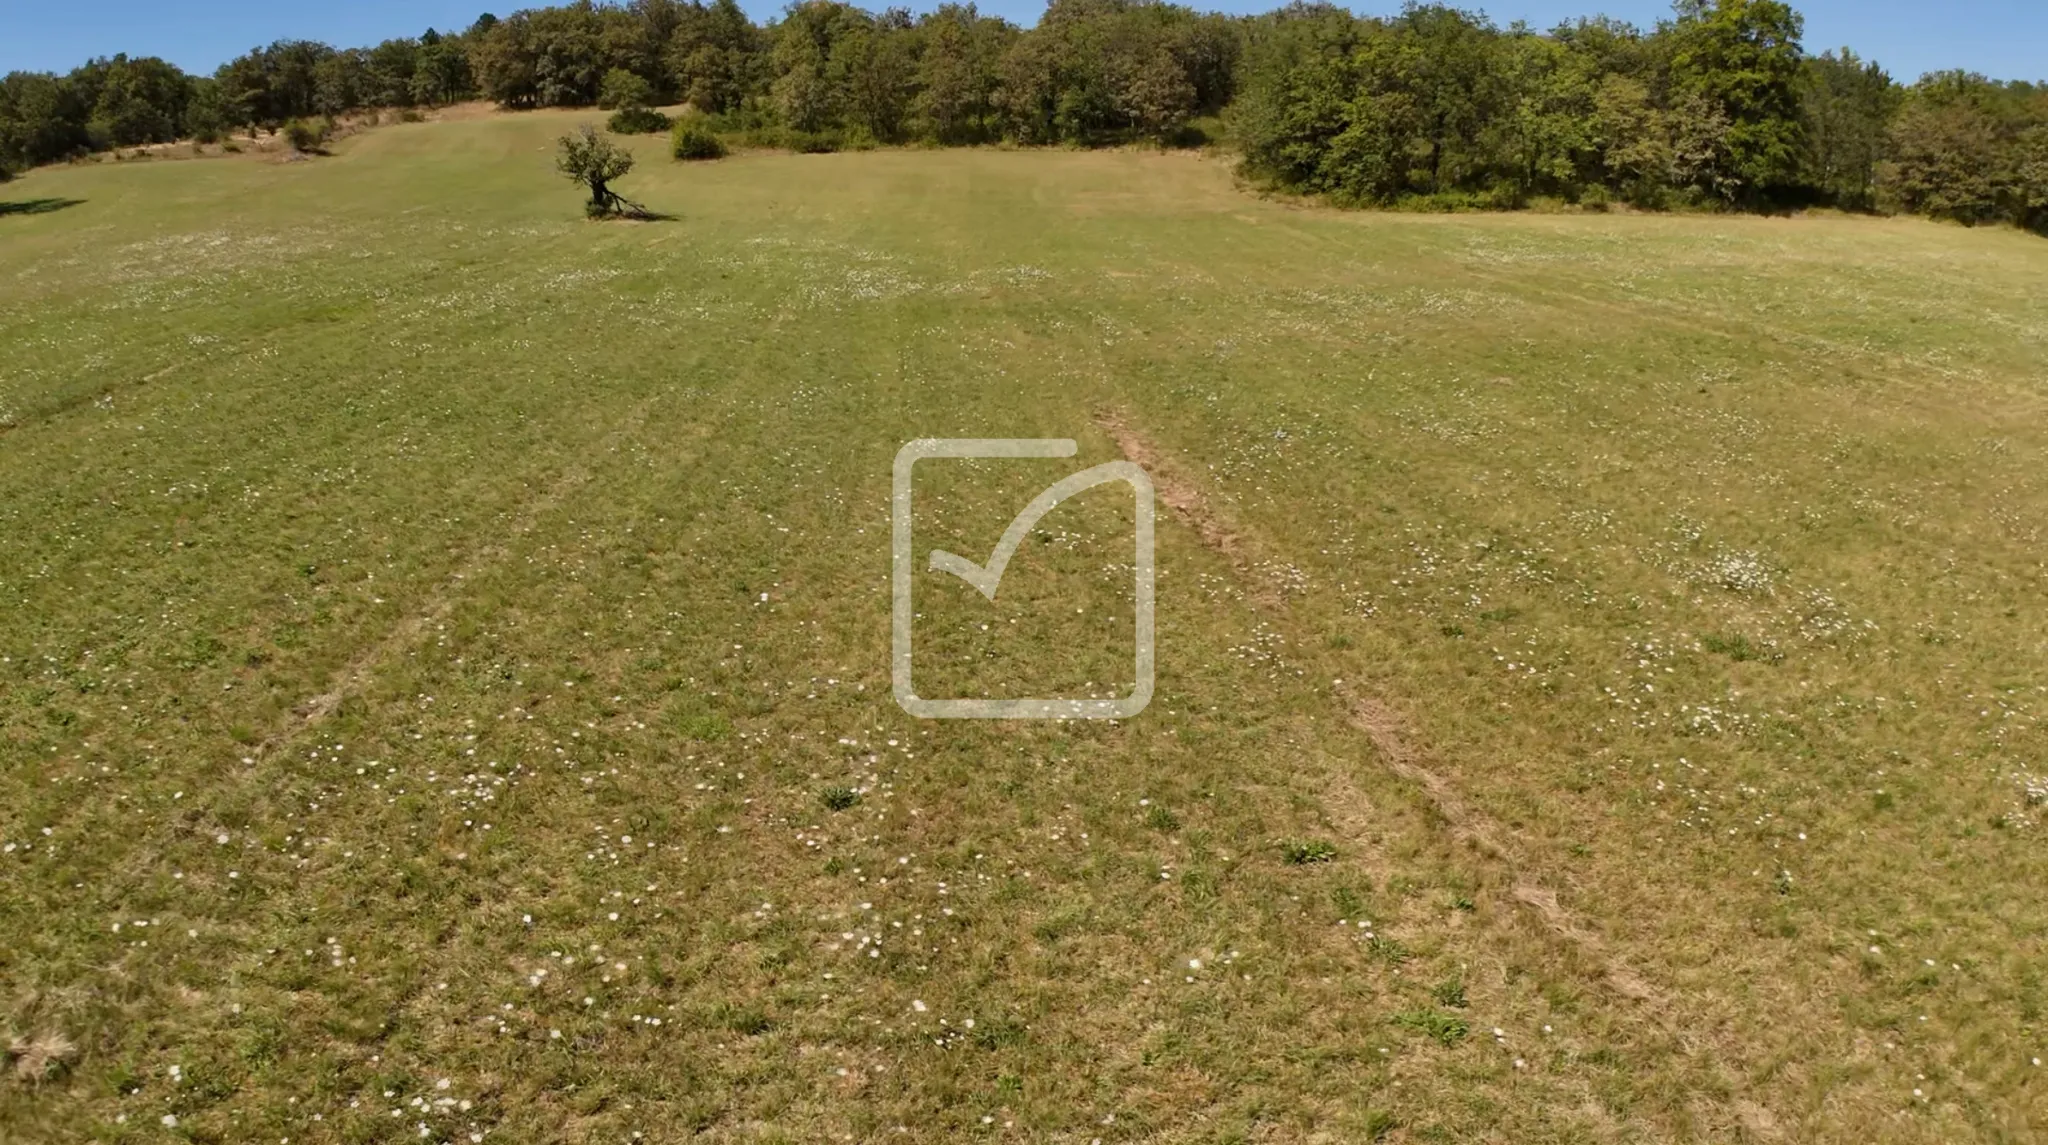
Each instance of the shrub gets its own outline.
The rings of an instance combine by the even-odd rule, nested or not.
[[[860,802],[860,793],[851,787],[843,786],[835,786],[826,789],[820,793],[820,799],[824,806],[833,811],[846,810]]]
[[[1286,842],[1281,845],[1283,857],[1288,863],[1295,865],[1305,865],[1332,861],[1336,856],[1336,849],[1331,843],[1321,840],[1296,840]]]
[[[285,123],[283,131],[291,147],[298,152],[317,152],[332,133],[332,121],[322,115],[303,118],[294,118]]]
[[[1162,146],[1176,148],[1203,148],[1221,144],[1227,135],[1223,119],[1219,116],[1206,116],[1192,119],[1165,133],[1160,140]]]
[[[231,140],[226,140],[221,145],[224,153],[239,153],[243,150],[239,144]]]
[[[661,112],[641,106],[623,108],[613,113],[607,121],[608,131],[620,134],[648,134],[657,133],[670,129],[671,119]]]
[[[744,1036],[757,1036],[773,1027],[773,1020],[761,1009],[748,1005],[736,1005],[730,1002],[721,1002],[714,1009],[714,1019],[718,1024]]]
[[[1393,1019],[1396,1024],[1421,1032],[1445,1046],[1453,1046],[1469,1034],[1469,1024],[1465,1019],[1434,1010],[1415,1010],[1395,1014]]]
[[[675,716],[673,721],[678,733],[689,739],[704,742],[717,742],[726,739],[731,733],[731,725],[724,717],[715,713],[683,713]]]
[[[711,160],[725,157],[726,149],[723,143],[702,118],[691,116],[679,120],[674,124],[671,145],[672,154],[676,160]]]
[[[820,154],[836,152],[841,148],[841,139],[836,133],[822,131],[804,131],[792,130],[787,133],[788,146],[791,150],[804,154]]]
[[[1431,991],[1432,997],[1440,1004],[1455,1009],[1462,1009],[1468,1007],[1468,998],[1465,985],[1461,978],[1453,977],[1438,983]]]

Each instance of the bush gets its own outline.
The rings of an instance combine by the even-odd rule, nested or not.
[[[820,154],[836,152],[841,148],[841,140],[837,133],[822,131],[817,132],[790,130],[785,138],[790,149],[802,154]]]
[[[1455,1045],[1469,1034],[1469,1024],[1465,1019],[1436,1010],[1414,1010],[1395,1014],[1393,1019],[1396,1024],[1421,1032],[1447,1047]]]
[[[850,809],[860,801],[860,794],[856,789],[845,786],[835,786],[826,789],[820,793],[820,801],[829,809],[835,811]]]
[[[637,106],[624,108],[612,113],[607,122],[608,131],[620,134],[651,134],[668,130],[672,124],[670,118],[661,112],[645,107]]]
[[[317,152],[332,133],[332,121],[321,115],[304,118],[295,118],[284,123],[283,132],[293,150],[303,152]]]
[[[243,150],[239,144],[231,140],[223,142],[221,146],[224,153],[239,153]]]
[[[1294,840],[1281,843],[1282,855],[1286,862],[1295,865],[1305,865],[1333,861],[1337,854],[1335,846],[1325,840]]]
[[[1440,1004],[1456,1009],[1462,1009],[1468,1006],[1467,990],[1462,979],[1453,976],[1432,988],[1431,994]]]
[[[677,121],[674,125],[671,141],[671,152],[676,160],[712,160],[724,157],[727,152],[724,144],[701,117],[690,116]]]
[[[1160,140],[1162,147],[1196,149],[1220,145],[1226,139],[1226,129],[1221,116],[1205,116],[1194,118],[1163,134]]]

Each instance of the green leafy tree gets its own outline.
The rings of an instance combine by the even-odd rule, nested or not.
[[[579,0],[566,6],[523,10],[476,31],[468,58],[478,86],[485,96],[506,107],[589,106],[597,101],[602,78],[609,69],[605,49],[607,17],[587,0]]]
[[[1415,110],[1417,125],[1427,148],[1428,190],[1437,191],[1479,167],[1476,144],[1483,126],[1497,110],[1501,93],[1494,58],[1495,29],[1482,18],[1435,4],[1409,7],[1395,26],[1391,50],[1375,58],[1376,66],[1390,70],[1389,85],[1407,95]]]
[[[1898,210],[1972,224],[1996,221],[2001,217],[2001,200],[2008,198],[2012,172],[2003,144],[2002,92],[1980,76],[1945,72],[1925,77],[1914,87],[1890,129],[1888,140],[1889,157],[1882,174],[1882,190],[1888,202]]]
[[[42,73],[14,72],[0,80],[0,151],[15,167],[25,167],[59,160],[85,150],[89,144],[86,126],[87,110],[75,91],[57,77]]]
[[[1214,114],[1223,110],[1233,96],[1235,75],[1241,59],[1243,36],[1239,22],[1222,15],[1211,14],[1176,19],[1173,26],[1171,50],[1194,92],[1195,110],[1201,114]]]
[[[1125,124],[1144,137],[1165,141],[1178,131],[1197,110],[1200,95],[1176,49],[1182,45],[1185,28],[1172,21],[1172,10],[1137,10],[1115,22],[1108,35],[1103,79]]]
[[[917,63],[915,108],[928,138],[941,143],[965,143],[982,139],[991,107],[995,77],[992,57],[984,50],[989,38],[981,34],[979,26],[985,22],[971,5],[944,4],[920,23],[924,49]]]
[[[215,74],[219,103],[229,127],[248,129],[253,134],[258,123],[268,116],[268,79],[261,57],[256,53],[249,53],[224,63]]]
[[[411,82],[411,103],[439,107],[464,97],[474,89],[468,58],[460,42],[429,29],[421,38]]]
[[[1734,202],[1753,186],[1744,179],[1731,142],[1732,125],[1722,105],[1703,93],[1696,91],[1687,94],[1669,116],[1672,132],[1670,177],[1677,186],[1700,191],[1725,202]]]
[[[652,104],[655,94],[652,84],[640,75],[622,68],[614,68],[607,72],[601,85],[598,106],[605,109],[643,108]]]
[[[370,102],[370,71],[366,52],[359,50],[345,50],[326,56],[314,65],[314,85],[313,108],[324,116],[335,116]]]
[[[175,140],[179,136],[190,94],[190,82],[181,70],[155,57],[133,59],[117,55],[100,69],[97,90],[89,120],[89,133],[116,147]]]
[[[506,108],[527,108],[539,105],[538,57],[534,47],[531,22],[525,13],[515,13],[512,17],[495,21],[472,32],[467,55],[467,63],[480,94]]]
[[[637,211],[637,206],[614,192],[610,185],[630,172],[634,165],[634,156],[612,142],[592,125],[584,124],[576,133],[560,137],[558,144],[557,168],[563,175],[587,188],[590,196],[586,204],[586,213],[593,217]]]
[[[1061,79],[1057,58],[1057,44],[1049,37],[1037,34],[1033,32],[1020,36],[1009,46],[999,62],[995,102],[1004,133],[1021,143],[1040,144],[1054,142],[1059,136],[1057,122],[1061,101]]]
[[[1344,127],[1331,140],[1317,167],[1311,185],[1347,201],[1370,203],[1390,202],[1411,188],[1410,156],[1423,113],[1410,94],[1398,90],[1378,91],[1362,90],[1344,111]]]
[[[706,7],[692,4],[679,10],[679,22],[670,36],[663,59],[678,95],[700,111],[716,114],[734,110],[766,83],[767,59],[764,37],[733,0],[717,0]]]
[[[1803,18],[1782,0],[1689,0],[1674,28],[1670,72],[1684,177],[1693,186],[1727,200],[1764,201],[1772,192],[1795,184],[1803,154],[1800,90]]]
[[[364,105],[384,107],[405,107],[421,101],[415,95],[423,48],[420,42],[409,39],[387,39],[364,53],[359,98]]]
[[[1498,45],[1498,58],[1507,106],[1491,121],[1481,151],[1494,156],[1501,166],[1501,177],[1517,199],[1536,194],[1575,195],[1584,182],[1594,154],[1594,110],[1597,90],[1591,58],[1559,40],[1518,32]]]
[[[1859,59],[1847,47],[1838,55],[1830,51],[1804,61],[1801,86],[1801,119],[1805,148],[1802,166],[1803,181],[1828,200],[1847,207],[1863,208],[1872,205],[1877,166],[1883,156],[1888,125],[1900,101],[1900,91],[1880,66]]]
[[[1348,127],[1352,90],[1357,84],[1354,51],[1361,37],[1361,24],[1347,12],[1328,4],[1296,5],[1257,19],[1247,33],[1241,90],[1225,116],[1242,150],[1247,173],[1289,187],[1310,190],[1329,190],[1320,184],[1325,155],[1333,139]]]
[[[788,127],[801,132],[819,132],[838,125],[849,104],[847,57],[838,46],[857,33],[871,30],[870,16],[860,10],[837,0],[810,0],[791,6],[775,30],[772,60],[777,76],[770,88],[774,104]]]
[[[220,83],[209,77],[196,77],[191,80],[190,93],[186,106],[184,130],[195,140],[206,143],[216,142],[234,127],[233,116],[224,101]]]
[[[596,101],[602,79],[608,68],[603,46],[606,19],[589,0],[577,0],[569,5],[532,10],[529,14],[536,98],[540,105],[557,107],[588,106]]]
[[[834,45],[834,69],[843,79],[848,119],[878,140],[893,141],[900,138],[909,117],[917,72],[913,35],[907,13],[897,10],[868,26],[854,28]]]
[[[652,89],[639,106],[653,105],[667,86],[667,77],[662,58],[667,36],[671,34],[679,17],[675,0],[638,0],[625,6],[602,5],[596,9],[598,55],[607,76],[613,69],[626,71],[642,78]]]
[[[2015,207],[2015,222],[2038,233],[2048,234],[2048,115],[2022,131],[2013,149],[2010,195]]]
[[[1667,116],[1653,101],[1644,81],[1625,74],[1604,75],[1595,93],[1588,139],[1598,156],[1601,183],[1642,206],[1653,203],[1670,178],[1675,160]]]

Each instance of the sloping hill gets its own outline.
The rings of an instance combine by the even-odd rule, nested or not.
[[[0,1012],[21,1077],[0,1083],[0,1136],[12,1140],[1047,1140],[2025,1140],[2043,1131],[2044,736],[2042,379],[2048,247],[2010,234],[1858,220],[1332,214],[1244,196],[1218,161],[1149,153],[901,152],[668,163],[650,138],[622,188],[672,222],[586,224],[550,143],[578,117],[541,113],[379,128],[309,163],[215,160],[36,171],[7,194],[73,204],[0,216],[0,929]],[[905,440],[931,436],[1075,437],[1078,459],[933,468],[916,493],[919,547],[983,554],[1020,504],[1072,467],[1129,456],[1160,484],[1157,696],[1122,724],[911,720],[890,699],[890,462]],[[1025,543],[993,603],[940,576],[920,580],[920,687],[1116,693],[1130,672],[1130,495],[1101,489],[1060,507]]]

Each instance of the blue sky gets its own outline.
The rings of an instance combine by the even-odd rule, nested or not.
[[[311,38],[343,46],[368,44],[392,36],[416,34],[427,27],[462,29],[485,9],[503,13],[521,5],[490,0],[347,0],[343,3],[305,6],[268,0],[58,0],[0,0],[0,72],[21,69],[65,71],[93,55],[159,55],[191,71],[207,71],[251,46],[281,38]],[[1817,0],[1793,0],[1806,17],[1806,45],[1811,52],[1847,44],[1907,82],[1927,70],[1960,67],[2007,79],[2048,80],[2048,2],[2041,0]],[[1669,11],[1668,0],[1496,0],[1479,6],[1502,25],[1520,18],[1542,28],[1567,18],[1600,12],[1648,26]],[[1040,0],[989,0],[982,9],[1027,24],[1043,9]],[[1256,11],[1275,6],[1261,0],[1212,0],[1223,11]],[[1359,0],[1352,6],[1365,13],[1397,11],[1399,0]],[[779,10],[779,3],[741,0],[757,18]],[[1213,4],[1191,0],[1198,9]]]

